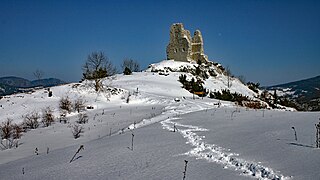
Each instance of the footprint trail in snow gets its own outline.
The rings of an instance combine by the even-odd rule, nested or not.
[[[182,118],[179,118],[180,115],[203,110],[212,108],[212,105],[198,102],[198,103],[192,102],[194,101],[185,100],[185,102],[175,106],[165,98],[161,100],[164,100],[168,104],[163,113],[150,119],[145,119],[139,123],[134,126],[133,124],[129,126],[129,129],[133,129],[141,127],[158,122],[162,124],[163,128],[170,131],[174,131],[174,126],[178,128],[178,132],[188,141],[185,143],[192,145],[194,148],[184,154],[195,157],[198,159],[202,159],[220,164],[225,168],[232,169],[236,171],[240,172],[240,174],[259,179],[272,180],[283,180],[292,179],[289,177],[287,177],[272,169],[255,162],[245,160],[240,158],[238,154],[230,152],[230,150],[218,146],[214,144],[209,144],[204,141],[205,136],[200,136],[195,132],[199,132],[210,131],[207,129],[196,126],[190,125],[185,125],[174,121]]]
[[[195,157],[199,159],[204,159],[210,162],[214,162],[220,164],[225,168],[229,168],[240,172],[240,174],[249,176],[255,178],[261,179],[282,180],[291,179],[288,177],[286,177],[270,168],[266,167],[255,162],[250,162],[240,158],[238,154],[233,153],[226,149],[213,144],[206,143],[204,140],[205,136],[200,136],[195,132],[200,132],[209,131],[208,129],[202,128],[196,126],[188,125],[181,124],[174,121],[181,118],[173,117],[161,122],[162,126],[166,129],[170,131],[174,131],[174,126],[179,129],[178,132],[187,140],[187,144],[191,144],[194,148],[184,154]]]

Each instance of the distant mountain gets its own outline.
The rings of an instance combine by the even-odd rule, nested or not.
[[[320,111],[320,76],[316,76],[316,77],[311,78],[293,82],[267,87],[267,90],[276,90],[278,96],[288,98],[291,100],[293,100],[296,104],[299,110]]]
[[[28,91],[26,90],[32,88],[37,87],[48,87],[55,86],[63,84],[65,84],[65,82],[59,79],[52,78],[30,81],[26,79],[18,77],[11,76],[9,77],[4,77],[0,78],[0,96],[3,95],[9,95],[15,93]]]
[[[11,76],[7,77],[4,77],[0,78],[0,84],[6,85],[14,87],[31,87],[32,85],[31,86],[31,81],[28,80],[23,78]]]
[[[34,87],[41,86],[47,87],[56,86],[62,84],[63,84],[67,83],[59,79],[53,78],[49,78],[47,79],[43,79],[31,81],[32,86]]]

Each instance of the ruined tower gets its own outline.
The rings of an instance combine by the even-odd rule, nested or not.
[[[186,62],[195,61],[201,60],[199,61],[204,62],[208,61],[208,57],[204,54],[203,45],[203,41],[201,33],[199,30],[196,30],[192,39],[189,30],[185,30],[182,23],[176,23],[171,26],[170,31],[170,40],[166,50],[167,54],[167,59],[173,59],[176,61],[182,61]]]

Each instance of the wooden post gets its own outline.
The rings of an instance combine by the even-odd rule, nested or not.
[[[295,135],[295,139],[297,142],[297,135],[296,131],[294,127],[291,128],[294,130]]]
[[[132,144],[131,149],[133,152],[133,144],[134,134],[132,132],[132,141],[131,146]]]
[[[183,180],[185,180],[186,176],[187,166],[188,161],[187,160],[183,160],[185,161],[185,166],[183,174]]]
[[[316,148],[320,148],[320,122],[317,124],[315,124],[316,128]]]

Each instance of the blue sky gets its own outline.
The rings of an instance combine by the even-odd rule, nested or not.
[[[169,40],[169,30],[172,23],[181,22],[192,33],[197,29],[201,30],[204,40],[204,49],[209,59],[230,67],[233,74],[237,76],[242,75],[249,81],[259,82],[263,85],[272,85],[320,75],[320,1],[269,0],[209,1],[186,1],[146,0],[134,1],[115,0],[105,1],[90,0],[85,1],[79,0],[34,1],[30,0],[1,0],[0,5],[0,76],[19,76],[34,80],[33,73],[37,68],[45,71],[45,77],[54,77],[69,81],[77,81],[81,79],[82,72],[81,67],[84,63],[87,55],[93,51],[103,51],[115,65],[119,66],[122,60],[127,57],[139,61],[142,67],[146,67],[151,63],[157,62],[166,58],[166,53],[165,49]]]

